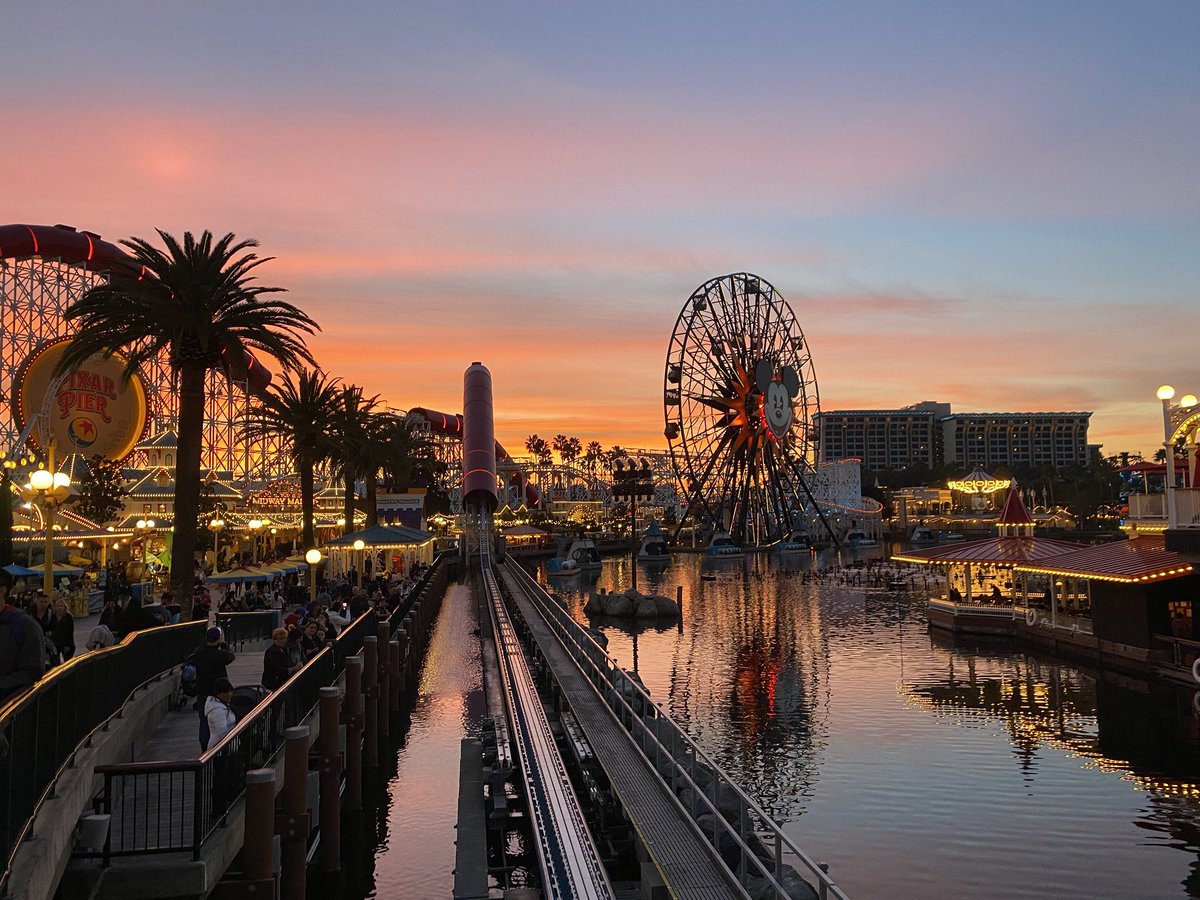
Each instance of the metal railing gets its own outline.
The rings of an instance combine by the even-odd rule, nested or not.
[[[236,650],[241,650],[246,644],[261,640],[269,640],[280,618],[280,613],[274,609],[248,612],[217,613],[216,624],[223,630],[225,642]]]
[[[333,643],[322,649],[284,683],[245,715],[228,735],[197,758],[132,762],[95,767],[105,784],[96,802],[97,811],[111,816],[108,840],[100,853],[83,853],[79,856],[100,856],[106,864],[113,856],[189,851],[198,860],[204,843],[244,793],[246,771],[264,766],[283,746],[285,729],[301,724],[318,703],[320,688],[335,683],[345,667],[347,658],[360,654],[366,636],[377,634],[379,624],[386,621],[394,634],[409,610],[435,578],[445,579],[436,563],[409,595],[386,619],[369,609],[344,628]]]
[[[96,767],[96,772],[104,777],[104,785],[97,804],[97,811],[112,816],[107,842],[100,854],[106,864],[114,856],[190,850],[197,860],[204,842],[222,822],[234,802],[244,794],[246,771],[264,766],[282,749],[287,729],[303,722],[318,701],[320,688],[332,683],[338,675],[333,648],[327,646],[246,716],[222,740],[195,759],[134,762]]]
[[[1181,668],[1191,668],[1200,657],[1200,642],[1159,634],[1153,634],[1152,657],[1156,662]]]
[[[791,897],[785,881],[785,855],[799,862],[815,881],[820,899],[848,900],[823,866],[815,862],[784,833],[778,824],[721,769],[652,699],[561,606],[545,598],[541,586],[517,564],[507,564],[506,571],[515,575],[568,652],[616,717],[629,732],[645,761],[658,772],[722,863],[744,887],[750,877],[760,879],[779,898]],[[731,813],[729,799],[736,798],[737,813]],[[760,835],[765,836],[772,846],[765,846]],[[681,799],[686,789],[687,803]]]
[[[987,606],[963,603],[956,603],[948,599],[940,598],[932,598],[927,601],[929,606],[951,612],[957,615],[965,614],[1008,619],[1012,619],[1024,615],[1024,608],[1006,605],[998,606]]]
[[[125,704],[134,691],[179,665],[187,653],[203,641],[206,622],[192,622],[135,632],[115,646],[83,654],[54,669],[34,685],[0,705],[0,855],[5,867],[0,875],[0,895],[9,876],[15,852],[31,828],[35,816],[62,770],[69,765],[78,749]]]

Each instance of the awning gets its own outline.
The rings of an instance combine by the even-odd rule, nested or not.
[[[1161,538],[1137,538],[1084,548],[1068,554],[1033,564],[1015,566],[1016,570],[1057,576],[1126,583],[1142,583],[1167,580],[1192,574],[1194,567],[1174,552],[1165,549]]]

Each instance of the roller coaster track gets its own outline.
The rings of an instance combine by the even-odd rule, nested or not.
[[[481,574],[488,599],[499,662],[502,692],[506,703],[510,737],[519,752],[524,791],[535,828],[535,839],[541,871],[543,896],[550,898],[589,900],[615,900],[615,894],[604,869],[564,765],[515,630],[491,565],[489,515],[480,516]]]

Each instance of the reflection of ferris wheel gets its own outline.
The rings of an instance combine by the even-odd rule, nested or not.
[[[785,538],[801,524],[803,506],[817,507],[804,478],[813,468],[812,417],[820,411],[817,383],[808,347],[791,308],[769,283],[753,274],[737,273],[712,279],[694,291],[677,320],[666,359],[664,398],[667,436],[674,468],[688,502],[688,511],[698,522],[727,530],[737,544],[762,544]]]

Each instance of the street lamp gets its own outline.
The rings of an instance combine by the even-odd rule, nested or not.
[[[363,571],[364,564],[363,553],[366,544],[361,538],[354,541],[353,547],[357,554],[357,584],[358,588],[362,589]]]
[[[70,495],[71,478],[64,472],[53,473],[47,469],[38,469],[31,474],[28,489],[36,498],[43,511],[43,522],[45,530],[43,588],[47,595],[52,597],[54,588],[53,567],[53,532],[55,511]]]
[[[208,522],[208,527],[214,534],[213,567],[215,571],[219,555],[219,549],[220,532],[224,527],[226,523],[218,515]]]
[[[613,482],[611,491],[613,499],[627,501],[631,504],[632,558],[632,588],[637,591],[637,557],[639,546],[637,531],[637,501],[650,502],[654,500],[654,487],[653,474],[649,460],[643,457],[636,461],[629,459],[614,459]]]
[[[314,603],[317,598],[317,567],[320,563],[322,559],[322,554],[318,549],[312,548],[305,552],[305,560],[309,567],[308,574],[310,589],[310,598]]]
[[[263,526],[263,522],[258,519],[251,519],[247,524],[251,533],[252,551],[252,564],[257,564],[258,558],[258,532]]]

